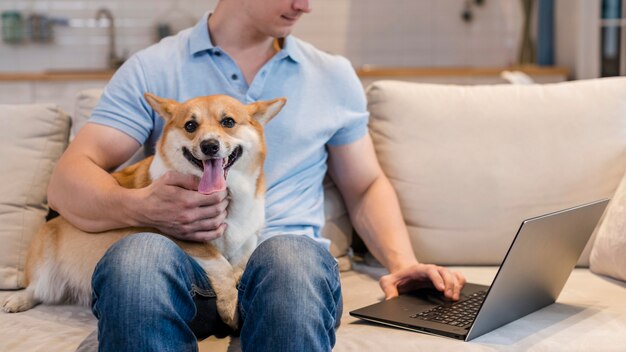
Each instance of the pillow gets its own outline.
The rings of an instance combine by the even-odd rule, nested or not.
[[[0,117],[2,124],[0,131],[0,193],[0,260],[0,289],[16,289],[24,286],[23,270],[27,248],[31,239],[45,221],[48,212],[47,201],[47,187],[53,167],[67,145],[70,126],[69,117],[55,105],[0,105]]]
[[[324,181],[324,205],[326,222],[321,231],[322,236],[331,240],[330,252],[339,259],[339,264],[340,270],[346,270],[350,268],[350,263],[348,259],[348,252],[351,244],[352,234],[352,228],[348,214],[340,194],[330,177],[326,177]],[[80,92],[77,96],[77,100],[75,113],[73,117],[73,123],[72,134],[77,133],[78,129],[86,123],[98,102],[103,90],[101,89],[89,89]],[[143,159],[145,155],[142,147],[130,160],[122,165],[121,168]]]
[[[617,279],[626,281],[626,174],[625,174],[603,217],[595,231],[596,239],[590,257],[590,268],[594,273],[610,276]]]
[[[626,77],[539,85],[454,86],[387,81],[376,82],[367,89],[371,133],[379,161],[398,194],[405,221],[418,260],[445,265],[499,265],[523,220],[532,217],[612,196],[626,168]],[[588,265],[589,244],[578,265]]]

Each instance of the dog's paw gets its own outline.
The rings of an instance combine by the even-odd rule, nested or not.
[[[25,311],[30,309],[36,305],[36,301],[33,296],[31,292],[26,291],[22,291],[14,294],[8,297],[3,303],[1,308],[4,312],[11,313],[15,313]]]

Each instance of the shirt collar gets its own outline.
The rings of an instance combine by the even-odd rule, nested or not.
[[[206,12],[192,30],[189,39],[189,43],[190,53],[192,56],[200,52],[214,49],[214,46],[211,40],[209,35],[207,21],[210,14],[209,12]]]
[[[209,35],[207,23],[210,13],[206,12],[199,21],[193,28],[190,35],[189,40],[190,55],[195,55],[201,52],[214,50],[217,47],[213,44]],[[279,58],[289,57],[291,59],[295,62],[299,62],[301,59],[301,54],[298,49],[296,40],[290,35],[283,40],[283,48],[278,53]]]
[[[283,45],[281,52],[284,52],[286,57],[288,57],[297,63],[301,61],[301,53],[299,50],[297,41],[293,36],[289,35],[288,36],[284,38]]]

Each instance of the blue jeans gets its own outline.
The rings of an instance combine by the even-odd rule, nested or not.
[[[125,238],[111,247],[96,267],[93,277],[93,296],[92,309],[98,320],[98,338],[100,351],[198,351],[197,340],[213,335],[223,336],[233,332],[220,320],[216,310],[215,294],[207,277],[197,262],[180,249],[174,242],[163,236],[149,233],[142,233]],[[284,235],[270,238],[259,245],[250,258],[239,285],[240,332],[243,351],[330,351],[335,343],[335,330],[338,326],[342,313],[341,290],[337,263],[327,250],[313,240],[304,236]]]

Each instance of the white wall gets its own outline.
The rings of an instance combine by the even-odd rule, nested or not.
[[[518,0],[486,0],[484,6],[475,8],[475,20],[468,24],[459,19],[465,0],[312,0],[313,13],[304,17],[294,33],[324,50],[346,56],[358,67],[366,64],[385,66],[504,66],[515,63],[521,20],[521,11]],[[156,19],[175,14],[172,10],[176,1],[166,0],[0,0],[0,11],[16,9],[25,13],[38,12],[70,19],[71,27],[55,27],[55,42],[50,44],[37,44],[29,43],[17,45],[0,44],[0,71],[36,71],[48,69],[97,69],[106,67],[107,29],[99,26],[93,19],[97,9],[103,6],[110,8],[116,18],[118,45],[118,52],[130,54],[153,43]],[[217,0],[178,0],[179,6],[192,22],[214,6]]]

